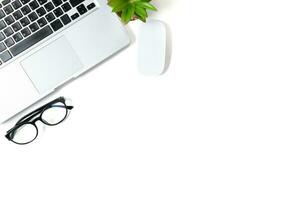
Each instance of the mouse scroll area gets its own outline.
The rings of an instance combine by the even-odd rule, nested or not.
[[[159,75],[163,73],[166,67],[166,42],[167,44],[166,37],[166,25],[160,21],[154,20],[150,20],[146,23],[141,25],[140,30],[138,41],[138,68],[139,72],[145,75]]]

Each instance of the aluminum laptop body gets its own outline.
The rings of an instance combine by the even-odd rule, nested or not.
[[[0,121],[3,122],[52,92],[58,87],[68,81],[78,76],[84,72],[125,47],[129,45],[130,41],[126,31],[116,15],[104,4],[102,5],[96,1],[90,0],[3,0],[0,6],[0,89],[1,93],[0,106]]]

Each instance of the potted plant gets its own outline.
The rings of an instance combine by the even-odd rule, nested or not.
[[[108,0],[108,4],[112,9],[113,13],[114,12],[120,17],[124,24],[127,24],[129,21],[138,19],[144,22],[146,22],[148,15],[147,11],[149,10],[156,11],[157,9],[151,4],[151,0]]]

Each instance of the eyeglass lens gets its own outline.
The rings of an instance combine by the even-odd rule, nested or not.
[[[38,133],[37,129],[33,124],[27,123],[22,125],[15,130],[13,134],[13,138],[12,140],[16,143],[21,144],[25,144],[30,142],[33,141],[36,137]]]
[[[43,122],[50,125],[55,125],[61,122],[66,118],[67,114],[67,109],[64,103],[60,102],[58,102],[56,103],[51,105],[43,111],[42,115],[41,117]]]

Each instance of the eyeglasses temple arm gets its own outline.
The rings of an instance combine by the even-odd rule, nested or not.
[[[15,126],[6,132],[8,133],[4,136],[9,140],[11,140],[12,139],[11,134],[11,132],[12,134],[15,129]]]
[[[31,119],[32,116],[30,115],[34,115],[33,116],[37,113],[41,111],[44,107],[44,106],[37,109],[26,115],[19,120],[18,121],[16,124],[20,124],[19,123],[24,121],[27,120]]]
[[[39,112],[45,108],[46,107],[54,103],[55,102],[59,101],[63,101],[63,102],[65,101],[64,97],[60,97],[56,99],[55,99],[52,101],[40,107],[28,114],[21,118],[16,124],[17,124],[25,120],[25,119],[27,120],[33,118],[28,116],[34,115],[34,114]],[[27,118],[29,119],[26,119]]]
[[[66,108],[70,110],[71,110],[75,107],[71,106],[67,106]]]
[[[8,133],[4,136],[10,141],[11,139],[10,134]]]

